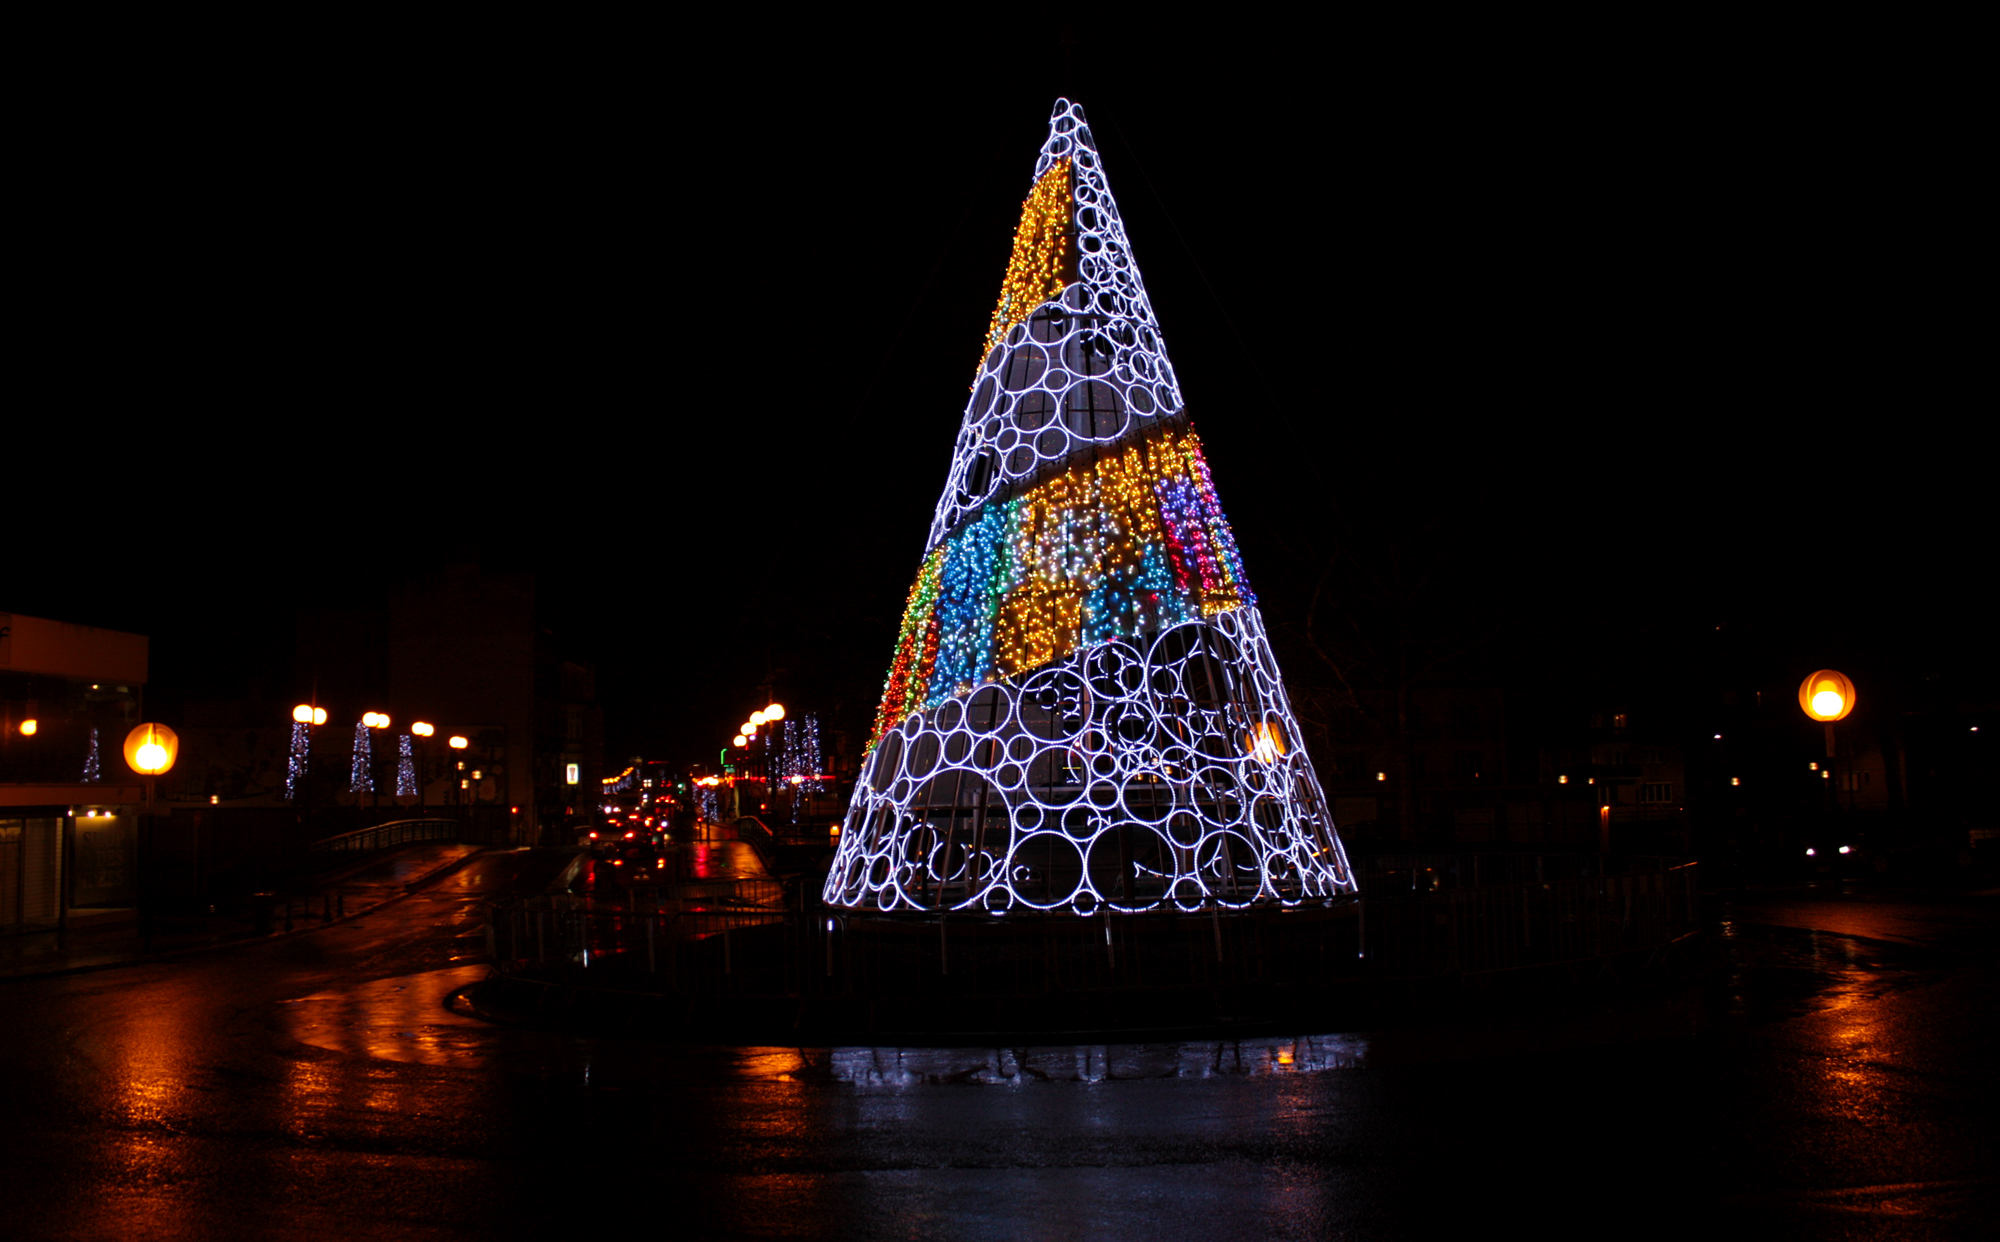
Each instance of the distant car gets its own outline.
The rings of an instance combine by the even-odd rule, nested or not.
[[[665,861],[651,844],[640,842],[621,842],[594,862],[594,875],[599,879],[626,886],[662,883],[665,878]]]
[[[583,839],[583,843],[592,851],[593,856],[609,856],[616,851],[634,844],[652,844],[651,835],[632,830],[621,829],[614,824],[601,829],[589,832]]]
[[[1819,834],[1808,839],[1800,848],[1799,862],[1808,875],[1858,874],[1867,869],[1869,853],[1858,834]]]

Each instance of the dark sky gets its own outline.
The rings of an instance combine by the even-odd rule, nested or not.
[[[1963,296],[1970,177],[1939,119],[1963,112],[1956,77],[1915,66],[1893,37],[1803,43],[1794,32],[1383,32],[1313,26],[1061,33],[994,27],[924,36],[894,25],[530,30],[133,31],[75,53],[65,90],[45,107],[29,374],[9,439],[15,506],[0,607],[152,633],[156,691],[193,696],[287,657],[287,612],[299,598],[348,598],[453,558],[537,571],[563,629],[599,668],[614,753],[695,752],[734,730],[768,665],[820,703],[873,706],[1053,97],[1083,101],[1225,505],[1273,626],[1297,622],[1336,550],[1421,543],[1463,619],[1613,647],[1739,619],[1792,639],[1809,668],[1858,634],[1944,662],[1983,646],[1972,607],[1989,537],[1966,420],[1991,421],[1962,379],[1973,347]],[[145,515],[173,533],[143,554],[111,529]]]

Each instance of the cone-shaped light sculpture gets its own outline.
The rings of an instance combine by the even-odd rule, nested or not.
[[[1353,893],[1355,884],[1295,720],[1080,106],[1057,101],[917,579],[912,589],[869,749],[824,892],[830,906],[857,912],[983,911],[987,914],[1222,909],[1328,900]]]

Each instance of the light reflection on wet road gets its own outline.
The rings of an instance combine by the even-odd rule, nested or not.
[[[256,1237],[291,1231],[361,1237],[512,1237],[615,1219],[641,1203],[658,1229],[702,1235],[931,1238],[1395,1236],[1458,1221],[1530,1218],[1553,1230],[1658,1227],[1676,1216],[1707,1230],[1787,1229],[1861,1237],[1962,1236],[1995,1219],[1996,1077],[1983,1035],[1996,1020],[1993,898],[1838,900],[1823,892],[1736,904],[1721,932],[1730,963],[1707,988],[1482,1012],[1452,1023],[1214,1043],[975,1049],[679,1048],[495,1027],[450,1011],[444,999],[484,971],[469,955],[481,896],[542,875],[530,858],[485,859],[432,890],[345,926],[188,963],[0,985],[5,1127],[0,1127],[0,1197],[22,1236]]]

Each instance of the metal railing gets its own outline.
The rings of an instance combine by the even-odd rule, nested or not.
[[[613,990],[712,993],[742,991],[783,994],[798,988],[798,955],[767,943],[795,932],[799,922],[785,909],[783,888],[772,880],[698,882],[673,886],[667,893],[635,893],[633,904],[611,904],[562,893],[490,904],[486,929],[487,951],[495,972],[501,975]],[[748,954],[737,951],[738,941],[748,933],[758,936],[757,948]]]
[[[1337,980],[1475,979],[1530,969],[1572,973],[1631,955],[1658,957],[1697,930],[1696,865],[1670,858],[1495,854],[1381,856],[1358,864],[1363,902],[1226,912],[996,919],[971,913],[940,918],[858,918],[819,908],[811,892],[765,880],[709,881],[631,892],[620,905],[565,894],[495,904],[489,908],[488,950],[497,974],[570,987],[684,996],[909,996],[930,992],[998,998],[1260,985],[1312,988]]]
[[[1366,949],[1375,969],[1405,975],[1475,974],[1586,962],[1665,948],[1696,930],[1699,918],[1699,896],[1694,862],[1662,857],[1583,854],[1449,854],[1374,857],[1356,868],[1366,902]]]
[[[316,860],[328,855],[368,853],[401,845],[425,841],[457,841],[470,827],[458,819],[424,818],[394,821],[329,837],[312,843],[308,851]]]

